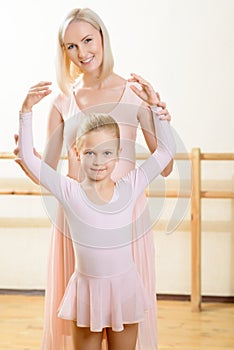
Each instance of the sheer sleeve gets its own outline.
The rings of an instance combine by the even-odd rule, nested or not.
[[[139,167],[134,170],[127,175],[129,181],[131,182],[135,199],[139,198],[138,197],[151,182],[157,177],[173,158],[176,151],[176,146],[170,125],[170,123],[166,120],[161,120],[156,114],[157,108],[152,108],[158,146],[152,155]]]

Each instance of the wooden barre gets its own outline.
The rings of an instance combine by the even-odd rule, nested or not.
[[[145,192],[147,197],[152,198],[164,198],[162,197],[169,198],[191,198],[191,194],[188,190],[188,192],[177,193],[179,192],[175,190],[168,191],[162,192],[164,191],[150,190],[151,191],[147,190]],[[8,189],[10,190],[0,190],[0,195],[14,195],[19,196],[17,195],[28,196],[48,196],[52,195],[49,192],[45,191],[43,192],[35,190],[14,190]],[[234,199],[234,192],[230,191],[201,191],[201,198],[212,199]]]
[[[219,161],[224,160],[222,161],[229,160],[227,161],[234,160],[234,153],[200,153],[200,159],[203,160],[209,160],[213,161],[214,160]]]
[[[51,228],[52,222],[48,217],[44,217],[39,217],[0,217],[0,228]],[[204,231],[213,233],[214,232],[226,232],[230,231],[232,227],[232,223],[229,221],[203,221],[202,226]],[[188,233],[191,228],[191,222],[189,218],[180,222],[177,228],[180,232]],[[166,227],[167,227],[168,221],[164,219],[161,219],[152,225],[152,229],[156,231],[165,231]]]
[[[161,197],[170,198],[191,198],[191,194],[188,190],[188,192],[177,193],[179,192],[174,190],[169,191],[161,192],[163,191],[152,190],[150,191],[146,190],[145,192],[147,197],[152,198],[163,198]],[[4,195],[5,196],[9,195],[20,196],[51,196],[50,192],[45,191],[43,192],[35,190],[14,190],[8,189],[10,190],[0,190],[0,195]],[[230,191],[201,191],[201,198],[205,198],[210,199],[214,198],[219,199],[234,199],[234,192]]]
[[[203,160],[212,160],[210,161],[216,160],[220,161],[221,160],[234,160],[234,153],[200,153],[200,159]],[[190,153],[176,153],[174,159],[177,160],[187,160],[192,158],[192,154]],[[16,157],[13,153],[7,152],[0,152],[0,159],[7,160],[15,159]],[[146,152],[147,153],[137,153],[136,158],[139,160],[143,160],[148,158],[150,154]],[[67,156],[62,156],[61,159],[67,159]]]
[[[0,195],[12,195],[33,196],[48,195],[46,196],[52,195],[48,192],[43,192],[35,190],[12,190],[8,189],[10,190],[0,190]]]

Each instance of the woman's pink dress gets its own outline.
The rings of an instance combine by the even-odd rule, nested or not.
[[[63,209],[59,206],[57,213],[56,223],[53,225],[51,241],[45,302],[45,315],[43,345],[43,350],[71,350],[71,321],[65,320],[58,317],[58,309],[63,297],[69,281],[75,269],[75,262],[73,248],[67,223],[64,217]],[[74,143],[76,130],[79,125],[80,120],[85,117],[85,113],[94,112],[108,112],[119,124],[120,130],[122,153],[121,159],[113,175],[113,179],[117,180],[125,175],[135,167],[135,146],[138,124],[137,113],[142,102],[129,87],[130,83],[127,82],[123,94],[119,103],[111,105],[96,106],[86,111],[81,111],[72,93],[68,98],[61,94],[55,99],[54,104],[61,114],[64,120],[64,139],[67,149]],[[147,292],[151,299],[150,308],[145,315],[143,322],[140,321],[136,350],[157,350],[157,328],[155,274],[155,265],[153,236],[151,228],[151,223],[148,210],[141,211],[145,208],[146,200],[145,195],[142,195],[138,200],[135,207],[133,220],[135,224],[132,234],[132,252],[135,264],[137,268]],[[68,151],[69,160],[70,158],[68,175],[74,176],[74,172],[77,172],[76,165],[77,163],[71,151]],[[107,350],[107,346],[104,338],[103,343],[103,350]]]

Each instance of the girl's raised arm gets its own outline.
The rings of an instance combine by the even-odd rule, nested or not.
[[[159,116],[163,119],[170,121],[171,117],[167,109],[166,108],[166,104],[160,100],[159,94],[153,90],[152,86],[141,77],[133,73],[131,73],[132,78],[129,79],[130,82],[137,82],[142,86],[142,90],[139,90],[135,85],[131,86],[131,89],[141,98],[143,102],[140,108],[138,113],[138,117],[145,140],[150,152],[153,153],[156,149],[158,145],[155,131],[155,127],[152,112],[148,107],[150,105],[154,105],[159,107],[157,112]],[[173,158],[170,162],[161,173],[162,176],[166,177],[172,172],[173,168]]]

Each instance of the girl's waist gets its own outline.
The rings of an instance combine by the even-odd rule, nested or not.
[[[108,277],[121,274],[125,272],[131,268],[133,264],[133,259],[132,255],[131,246],[127,246],[119,248],[113,249],[101,249],[89,248],[81,246],[76,246],[75,250],[76,264],[76,269],[82,274],[91,276],[102,277]]]

